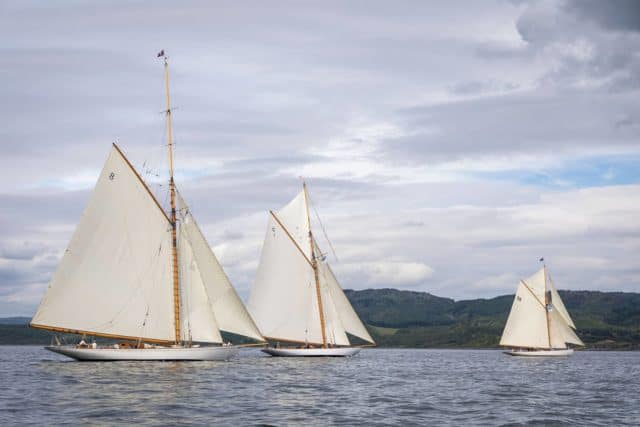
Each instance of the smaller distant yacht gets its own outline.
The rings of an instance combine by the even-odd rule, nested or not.
[[[536,273],[527,279],[520,281],[499,345],[510,348],[504,353],[515,356],[567,356],[573,354],[573,349],[569,348],[567,344],[585,346],[575,332],[575,326],[556,289],[545,265]]]

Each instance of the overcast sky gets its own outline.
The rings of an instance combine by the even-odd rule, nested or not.
[[[162,63],[154,56],[162,48],[170,55],[178,185],[236,288],[246,298],[256,270],[269,209],[281,207],[300,190],[300,176],[307,178],[312,198],[338,256],[331,262],[344,288],[396,287],[463,299],[513,293],[518,279],[534,273],[544,255],[558,288],[640,292],[640,2],[630,1],[264,2],[33,2],[0,0],[0,194],[0,316],[33,314],[77,222],[114,140],[160,195],[166,172]]]

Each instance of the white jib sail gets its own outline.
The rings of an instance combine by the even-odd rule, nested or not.
[[[86,333],[167,341],[175,341],[173,302],[170,223],[145,186],[115,145],[110,153],[86,208],[38,309],[31,322],[35,326],[51,327]]]
[[[180,278],[181,304],[180,311],[182,340],[200,342],[221,343],[222,339],[217,321],[213,311],[212,306],[203,281],[202,274],[197,261],[187,232],[185,222],[180,214],[178,241],[178,258]]]
[[[566,344],[569,343],[577,345],[584,346],[584,344],[576,334],[572,328],[567,324],[565,319],[559,311],[553,307],[549,312],[549,331],[551,346],[553,348],[567,348]]]
[[[550,277],[548,277],[547,283],[548,287],[551,291],[552,295],[552,304],[554,308],[558,310],[559,314],[563,317],[566,322],[571,328],[576,329],[575,325],[571,317],[566,309],[562,300]]]
[[[321,283],[325,283],[329,290],[332,302],[340,319],[340,323],[343,329],[350,334],[355,336],[365,341],[373,344],[374,340],[370,335],[350,303],[339,284],[329,265],[325,263],[319,263],[319,276],[321,279]]]
[[[324,315],[325,327],[325,333],[327,342],[333,345],[339,345],[346,346],[350,345],[345,329],[342,323],[338,308],[334,302],[329,285],[321,272],[322,270],[321,263],[318,263],[318,268],[321,297]]]
[[[200,282],[204,285],[203,291],[206,296],[209,309],[217,323],[217,328],[224,331],[229,332],[254,339],[258,341],[265,341],[260,332],[232,285],[190,212],[188,207],[180,195],[178,193],[178,205],[181,221],[181,230],[193,253],[193,261],[199,274]]]

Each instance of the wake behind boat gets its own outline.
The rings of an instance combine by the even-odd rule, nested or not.
[[[301,357],[306,356],[333,356],[340,357],[356,355],[361,349],[357,347],[352,347],[347,333],[371,344],[375,343],[348,300],[315,240],[311,227],[307,189],[303,183],[303,189],[291,202],[276,212],[271,212],[255,282],[249,298],[248,308],[264,336],[277,346],[263,349],[265,353],[275,356]]]
[[[119,148],[114,144],[97,182],[94,191],[30,326],[51,331],[107,338],[118,342],[109,346],[81,343],[74,346],[47,346],[48,350],[79,360],[226,360],[237,353],[238,346],[223,345],[222,330],[260,342],[264,339],[232,286],[194,219],[188,207],[176,189],[173,176],[173,151],[167,58],[162,51],[165,72],[167,137],[168,141],[170,213],[166,213],[140,176]]]
[[[500,341],[500,345],[511,348],[504,353],[514,356],[537,357],[547,357],[568,356],[573,353],[573,349],[567,347],[567,344],[585,346],[575,332],[575,326],[558,293],[545,266],[527,280],[521,280],[516,292],[511,310]]]

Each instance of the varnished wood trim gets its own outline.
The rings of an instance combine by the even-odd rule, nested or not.
[[[307,344],[309,345],[322,346],[322,342],[308,342],[296,340],[287,339],[281,338],[264,336],[269,341],[273,341],[289,343],[306,345]]]
[[[42,325],[31,323],[30,322],[29,327],[51,331],[57,332],[74,334],[81,335],[87,335],[106,338],[115,339],[121,339],[133,341],[139,341],[152,343],[165,344],[172,344],[175,342],[172,340],[162,340],[149,338],[128,336],[113,334],[101,333],[90,331],[80,330]]]
[[[314,275],[316,292],[317,303],[318,307],[323,345],[326,349],[327,344],[324,313],[319,280],[317,261],[315,253],[313,233],[312,235],[309,211],[308,198],[306,183],[303,180],[303,189],[308,227],[309,231],[308,234],[310,247],[310,251],[312,263],[312,267],[314,271]]]

